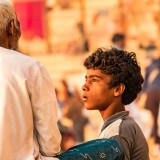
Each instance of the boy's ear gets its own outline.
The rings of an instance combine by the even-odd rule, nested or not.
[[[115,87],[114,92],[114,96],[118,96],[122,95],[125,89],[125,85],[122,83],[119,84],[119,85]]]
[[[14,20],[12,20],[14,19],[10,20],[7,26],[7,34],[9,35],[13,35],[14,33]]]

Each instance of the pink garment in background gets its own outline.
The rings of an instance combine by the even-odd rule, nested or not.
[[[27,39],[31,39],[35,36],[37,36],[41,38],[44,38],[44,0],[34,0],[36,1],[31,0],[28,0],[24,1],[18,1],[14,2],[14,6],[17,13],[18,18],[21,24],[22,36]]]

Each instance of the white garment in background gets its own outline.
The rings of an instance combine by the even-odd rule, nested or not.
[[[146,138],[148,139],[150,137],[152,129],[153,124],[153,120],[151,112],[149,110],[142,108],[144,109],[139,109],[136,103],[134,101],[130,104],[125,106],[125,108],[128,112],[129,110],[129,115],[137,122]]]
[[[53,85],[48,73],[41,63],[34,59],[30,57],[24,55],[18,52],[0,47],[0,160],[34,160],[41,159],[39,160],[55,159],[53,158],[45,158],[48,156],[52,156],[59,152],[60,148],[61,136],[57,125],[58,115],[58,111],[57,102]],[[45,156],[42,158],[40,152]]]

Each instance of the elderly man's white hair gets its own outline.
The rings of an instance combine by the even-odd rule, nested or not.
[[[16,14],[12,4],[10,0],[0,0],[0,39],[1,37],[6,30],[7,24],[8,26],[9,21],[14,20],[15,24],[16,27],[16,21],[17,17],[16,19]]]
[[[9,0],[0,0],[0,3],[6,5],[12,5],[11,1]]]

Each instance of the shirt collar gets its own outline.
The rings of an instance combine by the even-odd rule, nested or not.
[[[117,120],[118,119],[122,119],[124,117],[129,115],[129,111],[122,111],[120,112],[119,112],[113,115],[106,120],[103,125],[101,131],[102,131],[109,125],[113,122]]]

